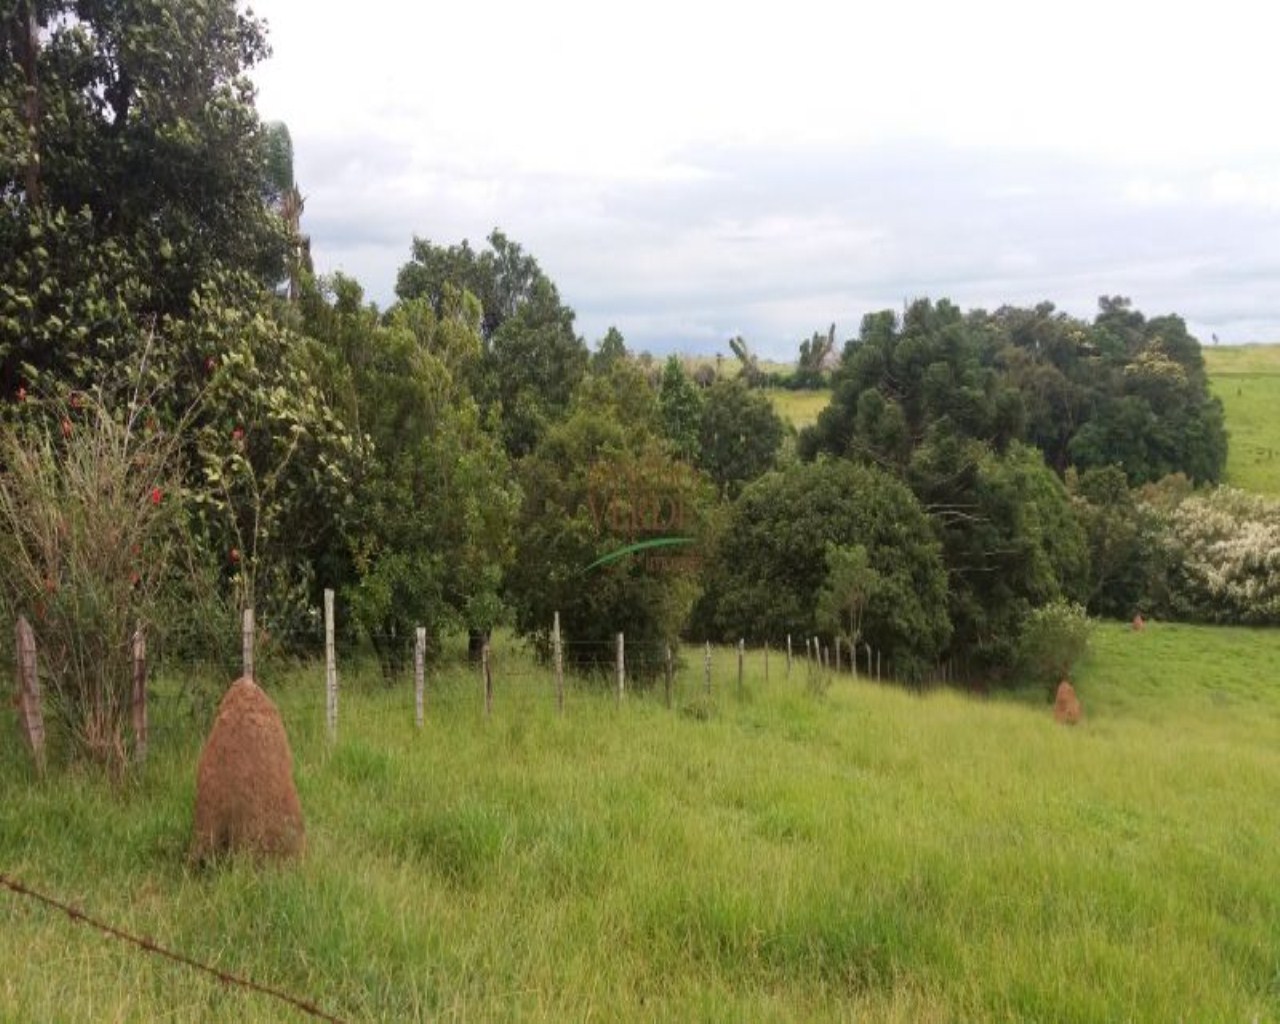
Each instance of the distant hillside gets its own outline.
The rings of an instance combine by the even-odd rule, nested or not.
[[[1249,491],[1280,495],[1280,345],[1206,346],[1203,351],[1213,393],[1223,401],[1230,438],[1229,454],[1225,482]],[[799,429],[812,424],[830,399],[831,391],[796,391],[769,389],[767,393],[781,416]],[[726,362],[722,369],[727,373],[737,373],[737,367]]]
[[[1213,393],[1223,402],[1230,439],[1225,482],[1250,491],[1280,495],[1280,345],[1253,345],[1255,346],[1206,347],[1203,351]]]
[[[765,391],[778,414],[798,430],[813,424],[822,410],[829,404],[832,392],[830,388],[814,390],[791,390],[779,388],[770,388]]]

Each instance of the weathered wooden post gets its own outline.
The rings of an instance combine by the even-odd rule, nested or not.
[[[557,610],[554,614],[553,627],[553,656],[558,714],[564,715],[564,687],[563,650],[559,614]]]
[[[673,655],[671,645],[667,644],[665,648],[665,702],[668,709],[672,708],[673,668]]]
[[[255,616],[253,607],[248,607],[243,610],[242,617],[242,675],[247,678],[256,680],[254,658]]]
[[[415,681],[415,721],[418,729],[423,728],[424,722],[426,631],[425,627],[418,626],[415,631],[414,675]]]
[[[711,646],[708,640],[705,646],[704,665],[705,687],[705,693],[709,696],[711,692]]]
[[[326,588],[324,595],[325,652],[326,662],[326,716],[329,739],[336,742],[338,719],[338,682],[336,662],[334,613],[334,591]]]
[[[145,762],[148,750],[148,736],[146,646],[146,639],[140,622],[132,638],[132,678],[131,715],[134,738],[134,759],[139,763]]]
[[[493,688],[491,668],[490,646],[487,640],[483,644],[481,655],[481,663],[485,710],[486,717],[491,716],[493,701]]]
[[[618,632],[616,639],[616,699],[620,703],[623,697],[624,689],[625,672],[624,649],[624,633]]]
[[[37,773],[41,777],[45,772],[45,734],[43,718],[42,697],[38,675],[36,642],[31,626],[25,617],[19,617],[16,626],[16,655],[19,723],[31,752]]]

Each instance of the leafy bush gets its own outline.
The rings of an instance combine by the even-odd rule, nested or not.
[[[1168,567],[1162,609],[1174,618],[1190,621],[1253,625],[1280,623],[1280,502],[1227,487],[1191,494],[1169,504],[1162,512],[1164,550]]]
[[[29,403],[17,425],[6,428],[0,440],[0,599],[9,629],[17,615],[26,615],[36,633],[40,665],[54,722],[78,754],[118,771],[127,762],[133,634],[151,623],[172,557],[180,512],[175,469],[177,438],[160,430],[135,400],[118,416],[103,397],[73,393],[68,399]]]
[[[952,632],[947,613],[947,580],[938,543],[922,508],[905,484],[880,470],[838,459],[791,466],[750,483],[735,502],[706,575],[708,591],[698,614],[715,638],[784,641],[788,634],[798,638],[814,635],[822,627],[853,632],[893,661],[903,679],[920,679],[943,651]]]
[[[1064,600],[1056,600],[1031,612],[1025,621],[1018,642],[1016,666],[1021,676],[1034,682],[1051,685],[1069,676],[1073,665],[1085,654],[1092,626],[1082,605]]]

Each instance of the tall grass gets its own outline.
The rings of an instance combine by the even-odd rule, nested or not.
[[[9,738],[0,747],[0,869],[64,895],[115,922],[236,972],[312,997],[334,1013],[357,1019],[751,1019],[1267,1020],[1280,1018],[1280,652],[1280,633],[1152,625],[1144,634],[1107,626],[1076,680],[1088,717],[1074,730],[1054,725],[1045,690],[986,700],[943,691],[922,695],[842,678],[818,697],[798,664],[788,681],[775,651],[768,685],[757,653],[739,693],[733,653],[717,651],[712,698],[703,697],[700,658],[691,658],[670,712],[658,693],[615,700],[600,686],[577,684],[558,718],[551,680],[514,653],[500,660],[493,717],[485,719],[476,673],[459,662],[431,679],[425,729],[414,730],[411,689],[347,670],[337,745],[325,740],[322,673],[310,668],[266,680],[289,726],[311,846],[299,867],[192,872],[185,864],[199,735],[157,703],[157,753],[138,780],[122,789],[79,771],[34,782]],[[0,893],[0,1019],[272,1019],[281,1008],[106,941]]]

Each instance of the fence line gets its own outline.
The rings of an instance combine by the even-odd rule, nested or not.
[[[470,665],[486,718],[492,715],[495,701],[549,697],[563,716],[569,698],[576,702],[589,689],[611,687],[618,703],[631,686],[661,694],[667,706],[694,694],[693,676],[699,647],[703,647],[703,691],[708,700],[722,683],[732,686],[730,661],[713,671],[712,644],[677,643],[648,639],[628,641],[622,632],[578,641],[565,636],[558,612],[547,635],[496,646],[487,641]],[[343,681],[367,689],[379,668],[389,690],[407,668],[414,678],[413,717],[421,730],[429,703],[458,707],[469,699],[461,685],[426,669],[429,635],[425,627],[374,635],[336,632],[334,593],[328,590],[322,608],[298,630],[271,631],[274,654],[254,650],[255,641],[265,642],[269,635],[265,624],[246,608],[237,625],[240,669],[264,669],[264,660],[280,672],[298,668],[309,674],[315,661],[300,658],[301,651],[323,649],[325,717],[329,742],[337,741],[340,663],[344,666]],[[188,698],[193,711],[206,710],[217,698],[204,695],[200,681],[218,679],[230,666],[216,641],[205,658],[191,650],[190,639],[205,639],[203,631],[188,634],[159,626],[154,634],[144,633],[141,622],[132,637],[134,664],[132,720],[136,759],[144,759],[152,726],[147,713],[150,679],[176,672],[198,681]],[[828,685],[834,674],[877,681],[894,676],[892,662],[869,644],[834,636],[834,652],[817,636],[802,637],[806,687]],[[727,655],[736,659],[736,693],[746,696],[747,659],[762,667],[765,685],[770,685],[770,644],[749,648],[741,637]],[[956,679],[956,665],[940,661],[924,681],[944,684]],[[22,657],[18,657],[19,710],[25,693],[34,695],[38,715],[39,686],[23,683]],[[802,654],[793,648],[793,635],[785,634],[786,680]],[[566,661],[571,661],[580,684],[566,694]],[[286,699],[296,712],[308,710],[295,699]],[[532,667],[527,654],[546,662],[545,667]],[[31,749],[40,771],[43,750]],[[411,713],[404,709],[364,713]],[[459,666],[458,682],[466,670]]]
[[[108,936],[149,953],[211,976],[224,984],[265,995],[288,1005],[314,1018],[336,1024],[346,1024],[342,1019],[321,1009],[316,1002],[299,998],[283,991],[225,971],[163,946],[146,937],[140,937],[91,916],[75,906],[32,888],[0,872],[0,885],[15,894],[66,913],[72,922],[83,924]]]

